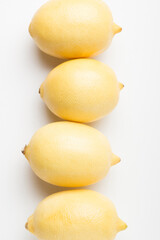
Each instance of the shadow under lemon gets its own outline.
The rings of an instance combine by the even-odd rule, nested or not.
[[[35,42],[31,42],[29,48],[31,50],[29,50],[32,55],[31,57],[34,61],[35,63],[35,67],[36,65],[41,69],[43,69],[47,71],[48,73],[54,68],[60,64],[66,61],[65,59],[61,59],[48,55],[40,50],[34,43]]]
[[[46,125],[48,122],[48,124],[53,122],[66,121],[70,121],[59,117],[49,110],[49,109],[43,101],[42,98],[39,106],[41,112],[44,116],[45,114],[46,121]],[[100,130],[99,127],[104,124],[105,124],[105,126],[109,125],[109,124],[111,121],[111,117],[112,116],[109,115],[105,116],[105,117],[93,122],[86,123],[82,123],[80,124],[85,124],[92,127],[97,129]],[[107,123],[108,121],[108,125]]]
[[[105,178],[98,182],[94,184],[88,186],[80,187],[61,187],[54,185],[48,183],[42,180],[33,172],[31,168],[30,167],[29,176],[32,183],[32,188],[35,189],[36,193],[40,198],[41,199],[43,199],[48,196],[55,193],[62,191],[72,190],[77,189],[88,189],[96,191],[97,187],[101,193],[102,192],[104,187],[103,187],[105,183],[105,192],[107,195],[107,191],[111,176],[108,174]],[[104,184],[101,182],[105,182]]]

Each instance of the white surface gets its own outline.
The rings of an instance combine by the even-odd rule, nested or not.
[[[116,36],[109,50],[97,57],[101,61],[106,63],[114,69],[120,81],[124,83],[125,87],[121,93],[119,105],[110,115],[101,120],[91,124],[107,136],[115,153],[121,157],[122,162],[111,169],[108,175],[103,181],[89,187],[106,195],[112,199],[115,204],[120,217],[128,223],[128,230],[117,234],[117,240],[154,239],[160,239],[160,209],[159,205],[160,199],[160,151],[159,147],[160,131],[160,76],[159,72],[160,64],[160,36],[159,29],[160,17],[159,12],[160,4],[159,0],[136,0],[132,1],[124,0],[107,0],[108,4],[112,10],[115,21],[123,27],[123,32]],[[32,240],[37,239],[23,228],[28,216],[32,213],[39,201],[50,194],[62,189],[43,182],[33,174],[27,161],[21,153],[21,150],[38,128],[48,123],[59,120],[48,111],[39,97],[38,90],[40,85],[50,70],[61,62],[42,53],[37,49],[29,35],[27,29],[34,12],[40,7],[44,0],[15,0],[13,1],[1,1],[0,5],[1,13],[0,17],[1,49],[1,89],[0,98],[1,120],[0,130],[1,144],[1,152],[0,182],[1,196],[0,213],[1,239]]]

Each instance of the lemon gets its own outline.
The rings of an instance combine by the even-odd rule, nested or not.
[[[35,41],[38,47],[44,52],[50,55],[60,58],[77,58],[88,57],[92,56],[97,55],[105,50],[110,44],[114,35],[122,30],[118,25],[114,24],[111,12],[106,4],[101,0],[51,0],[43,5],[36,13],[33,18],[30,25],[29,30],[30,34]]]
[[[123,88],[123,84],[118,83],[116,76],[112,69],[105,64],[93,59],[79,59],[75,60],[71,60],[67,62],[63,63],[51,71],[44,82],[40,88],[40,94],[42,98],[50,110],[55,114],[61,118],[72,121],[81,122],[91,122],[97,120],[102,117],[109,113],[114,109],[118,102],[120,90]]]
[[[89,190],[72,190],[70,191],[66,191],[54,194],[45,199],[40,203],[32,216],[28,220],[26,227],[29,231],[42,240],[107,240],[113,240],[118,232],[126,229],[127,225],[118,217],[116,210],[112,202],[107,198],[99,193]]]
[[[105,177],[111,166],[119,162],[120,158],[113,154],[111,150],[110,146],[105,136],[97,130],[91,127],[79,123],[65,122],[55,122],[47,125],[38,130],[34,135],[31,140],[28,146],[26,146],[23,152],[28,160],[33,170],[40,178],[49,183],[60,186],[69,187],[78,187],[88,185],[97,182],[101,179]]]

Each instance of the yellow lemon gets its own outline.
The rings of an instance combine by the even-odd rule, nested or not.
[[[78,187],[87,185],[92,184],[98,181],[103,178],[107,173],[110,167],[120,161],[119,157],[115,156],[112,152],[109,144],[105,136],[97,130],[89,126],[78,123],[66,122],[55,122],[47,125],[38,130],[34,135],[31,140],[28,146],[26,146],[23,152],[28,160],[33,170],[40,178],[49,183],[60,186],[69,187]]]
[[[107,198],[99,193],[89,190],[71,190],[57,193],[52,195],[45,199],[40,203],[32,216],[28,220],[26,224],[27,229],[41,240],[106,240],[113,240],[118,232],[126,229],[127,225],[118,217],[116,210],[112,202]]]
[[[89,57],[95,55],[97,55],[105,50],[110,44],[114,35],[122,30],[118,25],[114,24],[111,12],[106,4],[101,0],[51,0],[43,5],[36,13],[33,18],[29,28],[30,35],[31,35],[40,49],[44,52],[50,55],[61,58],[76,58]]]
[[[123,88],[123,84],[118,83],[116,76],[112,69],[103,63],[96,60],[90,59],[79,59],[75,60],[71,60],[67,62],[61,64],[50,72],[48,76],[40,88],[40,94],[42,98],[50,110],[55,114],[61,118],[72,121],[81,122],[91,122],[96,120],[104,116],[112,111],[118,102],[120,90]]]

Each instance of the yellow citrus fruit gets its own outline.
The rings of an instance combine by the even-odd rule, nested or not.
[[[112,202],[107,198],[99,193],[89,190],[72,190],[70,191],[66,191],[54,194],[45,199],[40,203],[32,216],[28,220],[26,224],[27,229],[41,240],[106,240],[113,240],[118,232],[126,229],[127,225],[118,217],[116,210]]]
[[[113,154],[111,150],[110,146],[105,136],[97,130],[91,127],[79,123],[65,122],[55,122],[47,125],[38,130],[34,135],[31,140],[28,146],[26,146],[23,152],[28,160],[33,170],[40,178],[49,183],[60,186],[69,187],[78,187],[88,185],[97,182],[101,179],[105,177],[111,166],[114,165],[120,161],[120,158]]]
[[[110,44],[114,35],[122,30],[121,28],[113,22],[112,14],[107,5],[101,0],[51,0],[46,3],[37,11],[32,20],[29,29],[30,34],[35,41],[38,47],[44,52],[50,55],[61,58],[77,58],[88,57],[92,56],[97,55],[105,50]]]
[[[44,82],[40,88],[40,94],[42,98],[50,110],[55,114],[61,118],[71,121],[82,122],[91,122],[96,120],[104,116],[109,113],[114,109],[118,102],[120,90],[123,88],[123,84],[118,83],[116,76],[112,69],[105,64],[93,59],[77,59],[75,60],[71,60],[60,65],[51,71]]]

